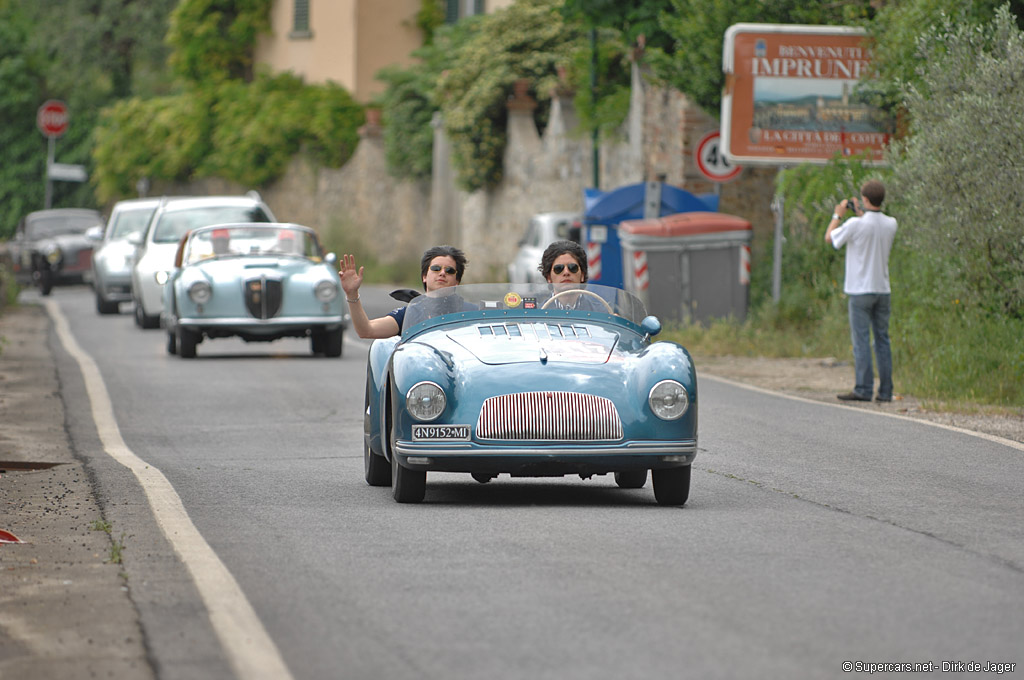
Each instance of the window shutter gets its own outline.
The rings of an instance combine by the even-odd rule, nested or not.
[[[309,0],[294,0],[293,31],[297,33],[308,33],[310,30],[310,13]]]
[[[446,0],[445,13],[445,24],[453,24],[457,22],[459,18],[459,4],[460,0]]]
[[[474,0],[474,4],[473,15],[480,15],[485,13],[485,4],[484,0]]]

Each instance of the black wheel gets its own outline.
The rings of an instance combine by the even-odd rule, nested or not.
[[[46,296],[50,295],[53,287],[53,273],[48,269],[43,269],[38,272],[37,286],[38,285],[41,295]]]
[[[641,488],[645,485],[647,478],[647,470],[629,470],[631,471],[615,472],[614,475],[616,484],[621,488],[632,489],[637,489]]]
[[[384,456],[374,453],[364,440],[364,473],[365,479],[368,485],[382,487],[391,486],[392,482],[392,469],[388,462]]]
[[[375,454],[369,447],[367,438],[364,434],[364,474],[366,482],[371,486],[390,486],[392,482],[392,469],[384,455]],[[370,406],[370,395],[371,385],[368,374],[365,391],[364,404],[364,418],[368,418],[367,413]],[[369,428],[364,426],[364,431],[369,433]]]
[[[323,351],[325,356],[331,358],[339,357],[342,355],[343,343],[343,328],[338,329],[326,332],[324,340]]]
[[[166,346],[168,354],[173,355],[177,354],[177,338],[176,333],[172,330],[168,330],[167,333],[167,346]]]
[[[391,442],[391,474],[394,499],[400,503],[419,503],[423,501],[425,494],[426,471],[411,470],[400,465],[394,448],[394,436],[392,433]]]
[[[196,348],[200,338],[199,333],[183,328],[179,327],[176,332],[176,336],[179,355],[183,358],[195,358],[197,354]]]
[[[110,315],[119,313],[119,302],[115,301],[109,301],[103,298],[103,297],[97,290],[96,295],[96,308],[98,313],[102,315]]]
[[[472,478],[481,484],[488,483],[494,476],[489,474],[483,473],[471,473]]]
[[[154,329],[159,327],[160,317],[157,315],[147,315],[140,300],[134,299],[134,318],[137,326],[144,329]]]
[[[655,497],[659,505],[683,506],[687,500],[690,486],[691,470],[690,464],[682,467],[652,470],[653,485]]]
[[[325,333],[319,329],[313,329],[310,335],[311,349],[312,355],[320,355],[324,353],[325,339]]]

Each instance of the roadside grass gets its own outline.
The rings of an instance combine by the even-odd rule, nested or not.
[[[977,310],[957,309],[940,310],[921,307],[900,310],[897,306],[893,313],[890,330],[893,353],[895,387],[898,393],[913,395],[931,410],[1016,415],[1024,415],[1024,321],[989,315]],[[795,313],[796,306],[783,300],[777,308],[770,302],[752,310],[746,321],[718,320],[704,326],[698,324],[668,327],[659,339],[675,341],[687,347],[698,363],[701,357],[744,356],[807,358],[831,357],[852,362],[845,297],[805,307],[803,313]]]

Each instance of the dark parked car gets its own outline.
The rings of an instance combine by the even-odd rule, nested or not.
[[[91,279],[92,241],[85,236],[87,230],[95,226],[102,226],[104,222],[102,215],[97,211],[89,209],[69,209],[39,210],[28,214],[19,222],[14,237],[8,246],[16,281],[22,285],[36,284],[43,295],[48,295],[54,285],[68,283],[80,283]]]

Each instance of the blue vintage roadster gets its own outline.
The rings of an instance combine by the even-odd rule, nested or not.
[[[697,448],[697,385],[694,365],[686,348],[671,342],[650,343],[662,327],[637,298],[624,290],[588,284],[562,290],[547,284],[487,284],[458,286],[418,296],[409,301],[401,336],[373,342],[369,351],[364,418],[364,465],[366,482],[374,486],[392,486],[395,500],[414,503],[424,500],[427,471],[466,472],[482,483],[504,473],[516,476],[604,475],[612,472],[620,487],[641,488],[651,471],[656,502],[677,507],[688,499],[691,467]]]
[[[205,226],[188,232],[179,243],[173,267],[163,285],[162,324],[167,332],[167,352],[194,359],[197,345],[205,339],[236,336],[248,342],[271,341],[285,337],[309,337],[313,353],[333,357],[341,356],[347,317],[333,253],[325,256],[314,231],[302,225],[279,223],[242,223]]]

